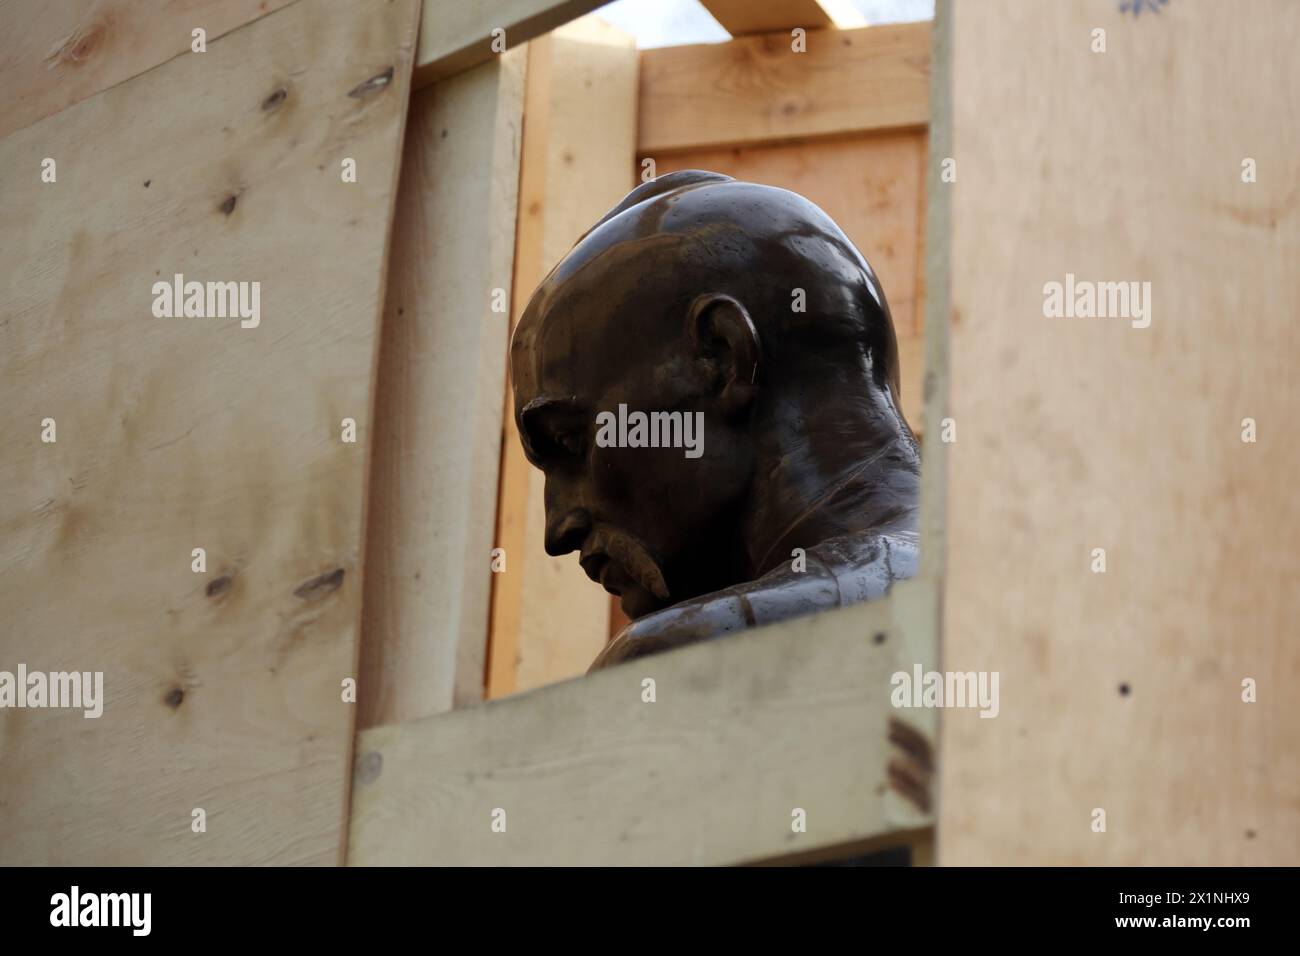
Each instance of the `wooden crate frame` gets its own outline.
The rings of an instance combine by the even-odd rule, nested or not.
[[[946,366],[944,253],[945,211],[932,201],[928,215],[927,376],[921,570],[882,601],[803,618],[663,655],[506,699],[396,724],[364,728],[357,734],[347,859],[351,865],[728,864],[771,861],[798,862],[908,845],[917,863],[932,860],[937,717],[933,710],[897,710],[889,704],[889,676],[897,670],[937,667],[943,560],[943,446],[938,441]],[[943,28],[934,30],[934,71],[942,78],[946,52]],[[932,154],[942,155],[944,131],[934,123]],[[791,825],[799,809],[807,816],[803,833]],[[469,32],[483,37],[490,28],[486,19]],[[933,162],[928,195],[938,196]],[[653,680],[655,702],[642,699]],[[807,134],[844,131],[811,127]]]

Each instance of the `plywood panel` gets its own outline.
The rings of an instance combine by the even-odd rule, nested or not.
[[[7,0],[0,4],[0,115],[0,137],[190,50],[193,28],[202,27],[210,41],[294,0]],[[599,7],[603,0],[424,0],[417,58],[416,89],[496,58],[501,51],[493,49],[493,30],[504,30],[505,49],[521,48],[525,42]],[[375,6],[385,0],[361,0]]]
[[[643,51],[641,59],[638,151],[660,160],[670,151],[755,143],[794,138],[922,127],[929,117],[930,23],[912,23],[808,33],[804,52],[795,52],[789,31],[748,37],[726,43],[677,46]]]
[[[591,16],[530,43],[523,166],[521,175],[513,316],[516,322],[536,286],[586,230],[633,188],[637,55],[632,39]],[[525,460],[513,417],[513,396],[507,393],[497,542],[506,552],[506,571],[493,575],[493,614],[488,692],[495,697],[582,674],[605,644],[608,626],[608,596],[580,570],[576,553],[553,559],[544,552],[544,475]],[[592,136],[590,124],[592,116],[600,117],[600,136]]]
[[[402,722],[483,699],[490,592],[509,314],[493,311],[494,294],[504,307],[510,298],[523,103],[524,50],[517,50],[423,90],[413,97],[399,195],[378,382],[360,693],[360,726]]]
[[[956,5],[951,88],[956,182],[952,199],[951,409],[958,440],[950,446],[949,559],[945,609],[944,667],[1001,672],[1001,715],[989,721],[967,712],[945,711],[939,861],[951,864],[1294,864],[1300,857],[1300,731],[1300,647],[1293,632],[1300,613],[1300,498],[1296,495],[1300,286],[1300,100],[1278,93],[1300,89],[1300,6],[1285,0],[1249,4],[1171,3],[1156,16],[1124,14],[1113,4],[998,2]],[[1069,275],[1083,281],[1150,282],[1150,326],[1136,329],[1130,317],[1047,318],[1044,287]],[[1093,573],[1093,548],[1106,549],[1106,573]],[[1245,679],[1258,682],[1258,702],[1242,702]],[[1244,418],[1257,422],[1257,442],[1242,442]],[[1257,182],[1242,181],[1245,158],[1256,161]],[[1106,30],[1106,53],[1091,50],[1096,28]],[[1106,832],[1091,828],[1097,808],[1106,811]]]
[[[364,731],[358,741],[349,862],[356,865],[677,865],[738,863],[864,842],[909,843],[928,823],[930,739],[897,723],[888,701],[897,650],[888,599],[803,619],[639,660],[574,681],[405,725]],[[807,832],[793,832],[792,810],[806,811]],[[654,681],[654,702],[646,701],[647,680]]]
[[[0,709],[0,862],[7,864],[334,863],[340,860],[354,706],[343,699],[342,681],[355,675],[371,385],[386,252],[418,20],[414,0],[371,6],[340,0],[302,0],[210,44],[206,55],[181,57],[0,140],[0,209],[6,255],[0,262],[0,446],[0,669],[103,671],[105,703],[99,720],[66,710]],[[178,273],[193,281],[260,282],[260,324],[242,329],[237,318],[155,317],[153,283]],[[40,182],[41,159],[57,159],[57,183]],[[342,419],[356,419],[358,442],[342,442]],[[56,419],[56,443],[41,442],[44,418]],[[193,809],[206,810],[206,833],[191,832]],[[206,548],[206,572],[192,571],[194,548]],[[356,160],[357,182],[341,178],[343,159]]]
[[[248,22],[286,5],[291,0],[54,0],[4,0],[0,9],[0,136],[37,121],[87,97],[191,50],[192,30],[203,27],[209,42]]]

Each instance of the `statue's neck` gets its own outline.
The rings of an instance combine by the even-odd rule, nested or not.
[[[828,539],[856,533],[914,531],[918,528],[920,483],[918,450],[889,396],[873,392],[869,402],[845,402],[842,397],[810,396],[801,402],[781,402],[772,412],[775,420],[756,428],[756,466],[743,521],[743,534],[750,578],[761,576],[791,558],[793,548],[808,549]]]

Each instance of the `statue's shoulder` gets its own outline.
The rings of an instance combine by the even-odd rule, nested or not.
[[[895,582],[915,576],[919,566],[919,535],[912,531],[862,532],[826,540],[807,550],[809,569],[817,564],[822,574],[834,581],[839,591],[838,605],[844,606],[876,599],[885,595]],[[776,573],[784,573],[784,569],[778,569]]]
[[[919,560],[918,536],[911,532],[864,532],[827,540],[807,549],[801,559],[798,553],[758,579],[687,600],[632,622],[618,635],[592,665],[593,670],[633,658],[820,611],[873,600],[885,595],[895,582],[915,575]]]

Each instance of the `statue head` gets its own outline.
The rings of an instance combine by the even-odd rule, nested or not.
[[[545,472],[546,551],[554,556],[577,550],[585,573],[621,597],[624,610],[633,618],[695,596],[760,576],[803,548],[839,534],[912,525],[917,504],[919,460],[915,439],[899,411],[897,342],[883,289],[864,257],[821,208],[791,192],[702,171],[681,171],[638,187],[584,235],[532,294],[510,345],[516,419],[527,457]]]

